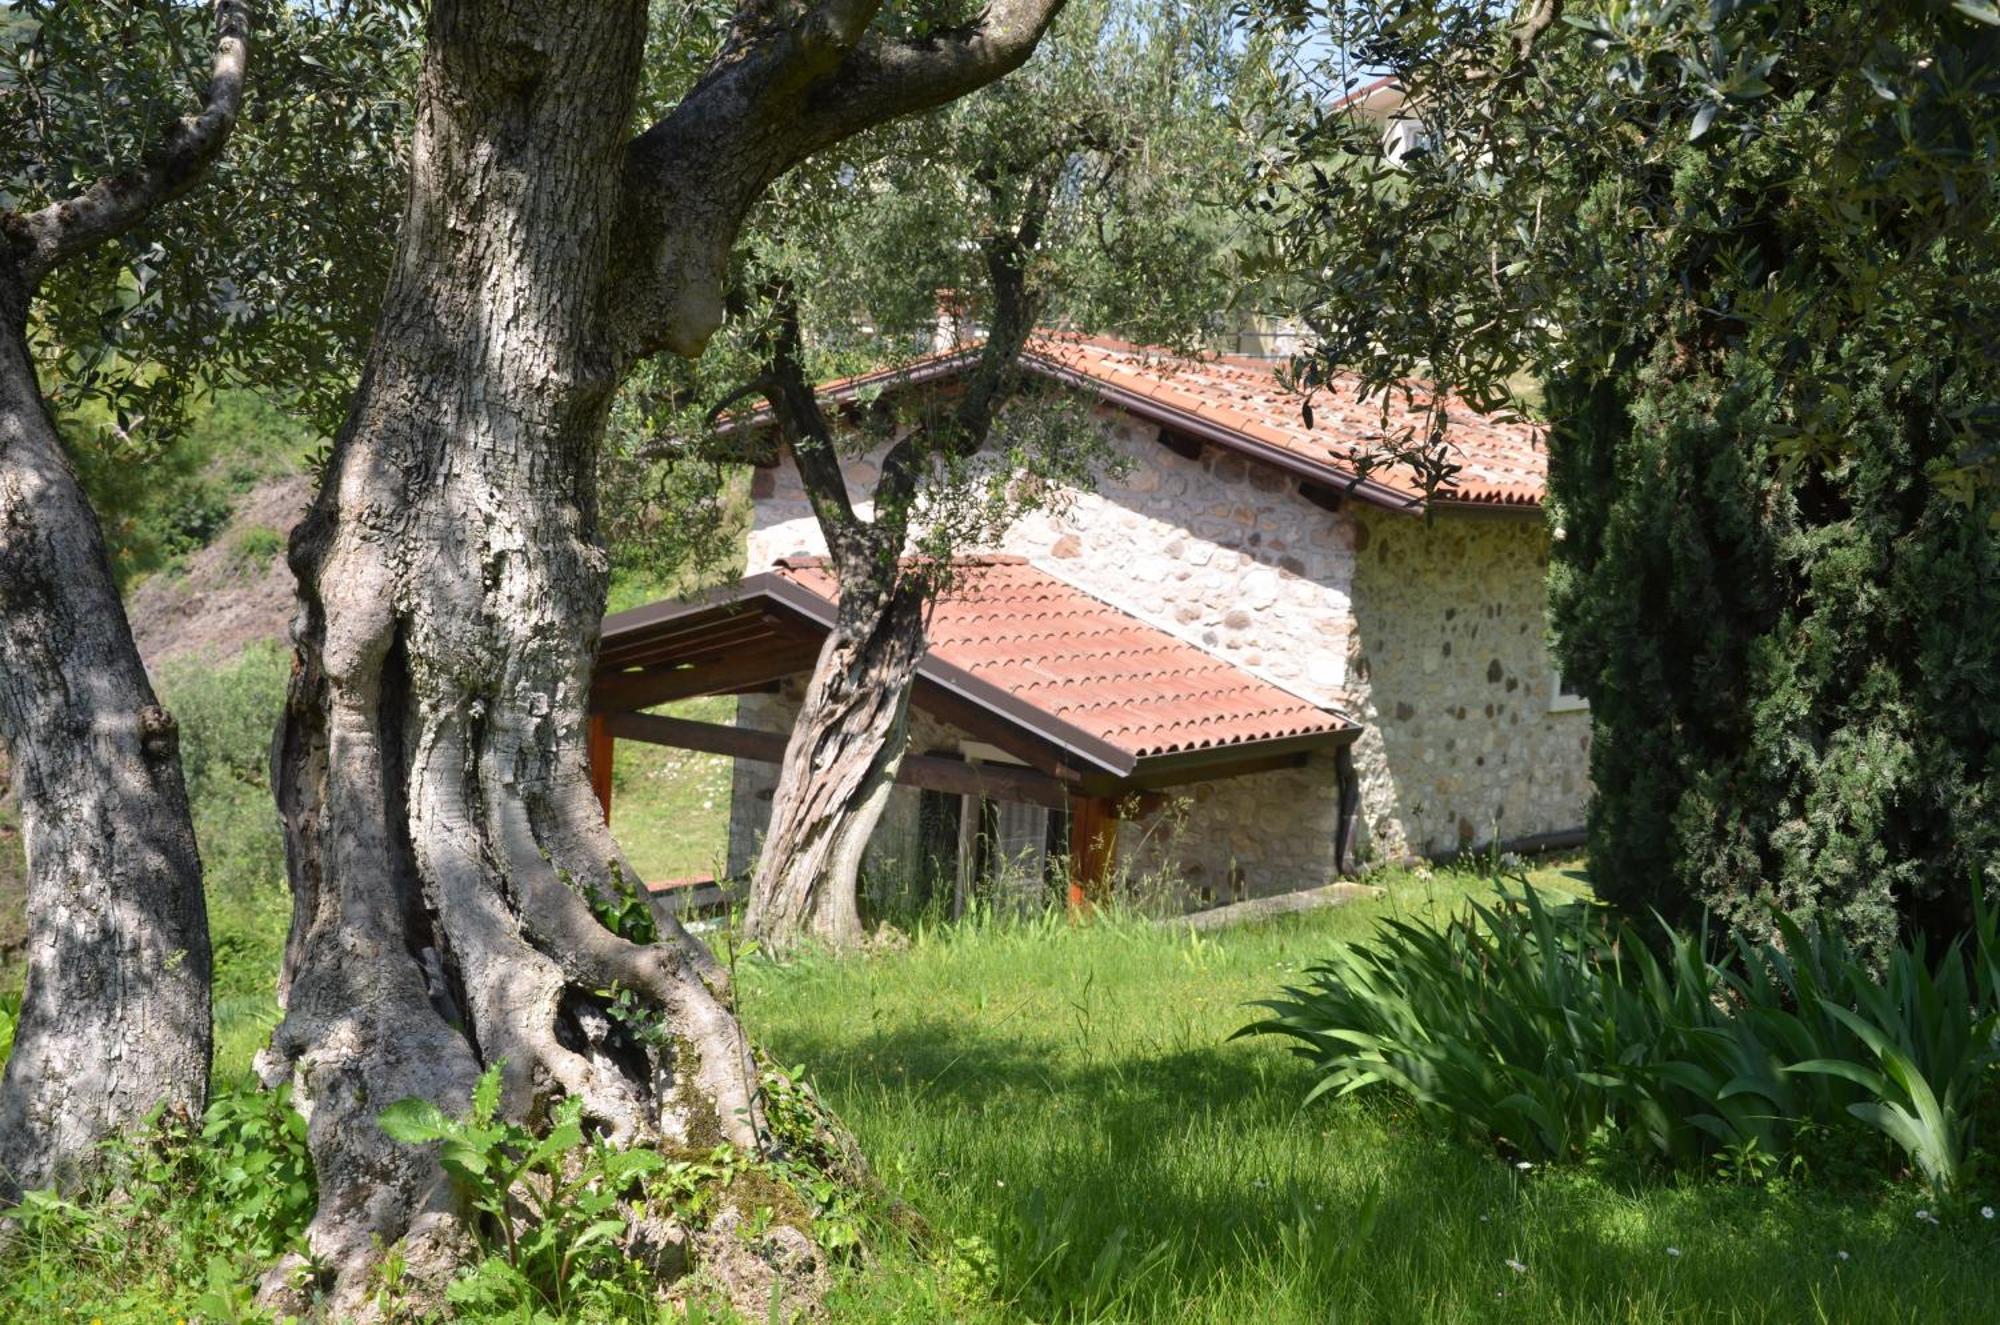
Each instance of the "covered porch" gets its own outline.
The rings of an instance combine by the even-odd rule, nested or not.
[[[1178,787],[1284,769],[1326,766],[1337,785],[1339,808],[1330,855],[1346,868],[1358,801],[1349,748],[1359,727],[1059,580],[1017,557],[969,559],[950,593],[935,605],[911,703],[925,730],[953,738],[911,743],[896,780],[952,814],[966,854],[985,833],[1004,841],[1024,841],[1043,830],[1069,905],[1082,906],[1116,875],[1120,815],[1147,812]],[[629,739],[776,766],[789,738],[781,720],[757,726],[756,714],[775,710],[772,702],[747,701],[735,726],[647,712],[658,705],[708,695],[774,696],[786,681],[809,673],[834,620],[836,592],[831,572],[820,560],[801,557],[698,597],[662,601],[606,618],[591,699],[590,738],[595,788],[609,815],[614,743]]]

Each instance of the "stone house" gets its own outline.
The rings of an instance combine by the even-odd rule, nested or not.
[[[1545,643],[1544,462],[1533,432],[1453,406],[1448,433],[1460,473],[1430,501],[1401,472],[1360,473],[1354,461],[1383,435],[1382,406],[1338,385],[1318,394],[1310,428],[1268,362],[1224,357],[1191,361],[1105,339],[1047,335],[1032,342],[1022,364],[1052,389],[1079,393],[1123,466],[1092,489],[1018,522],[937,609],[911,717],[910,759],[874,843],[870,872],[921,890],[1038,887],[1056,862],[1080,891],[1109,875],[1167,889],[1190,908],[1322,884],[1374,862],[1477,848],[1551,846],[1581,837],[1591,728],[1582,701],[1564,692]],[[746,873],[768,815],[778,756],[834,605],[822,540],[790,461],[779,455],[755,472],[746,578],[702,599],[659,603],[606,619],[597,691],[598,739],[645,738],[735,755],[729,871]],[[834,403],[888,392],[945,390],[971,356],[963,350],[822,389]],[[708,728],[636,711],[673,698],[726,691],[740,694],[735,728]],[[876,477],[871,458],[848,461],[850,487],[865,495]]]

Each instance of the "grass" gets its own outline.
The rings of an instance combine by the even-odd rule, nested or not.
[[[946,1303],[960,1319],[1182,1322],[1477,1321],[1920,1321],[1989,1319],[2000,1294],[2000,1226],[1968,1208],[1927,1223],[1917,1185],[1836,1194],[1788,1181],[1741,1185],[1714,1176],[1648,1183],[1572,1168],[1517,1170],[1490,1154],[1452,1142],[1385,1096],[1298,1106],[1314,1076],[1274,1043],[1226,1040],[1250,1015],[1243,1002],[1270,993],[1337,938],[1363,936],[1380,915],[1440,911],[1485,884],[1467,875],[1400,880],[1385,899],[1206,937],[1125,921],[1072,929],[1063,923],[921,932],[907,951],[856,961],[745,966],[742,1001],[751,1032],[784,1062],[804,1064],[887,1180],[956,1252],[942,1271],[915,1257],[889,1258],[843,1282],[835,1320],[912,1321]],[[968,1275],[986,1285],[974,1304],[949,1295]],[[1578,886],[1551,871],[1536,886]]]
[[[1300,1106],[1314,1071],[1272,1039],[1229,1041],[1253,1009],[1338,939],[1362,936],[1384,915],[1440,914],[1489,886],[1472,874],[1393,875],[1382,899],[1204,936],[1118,917],[1075,928],[1061,919],[914,929],[908,947],[859,959],[740,963],[741,1004],[750,1032],[785,1064],[801,1064],[860,1139],[879,1175],[930,1227],[920,1247],[885,1226],[869,1261],[838,1272],[831,1318],[845,1325],[1029,1322],[1554,1322],[1925,1322],[1993,1319],[2000,1296],[2000,1223],[1978,1215],[2000,1192],[1977,1192],[1928,1223],[1918,1185],[1836,1187],[1793,1180],[1737,1182],[1717,1173],[1650,1182],[1578,1166],[1519,1169],[1446,1135],[1385,1094]],[[219,944],[217,1084],[242,1079],[276,1016],[269,983],[286,907],[266,792],[254,784],[281,670],[269,657],[170,686],[184,721]],[[207,1187],[189,1182],[158,1210],[110,1204],[101,1239],[10,1258],[0,1282],[0,1320],[230,1319],[255,1267],[215,1255],[231,1216]],[[727,762],[623,742],[616,769],[616,830],[643,876],[656,879],[711,869],[726,847]],[[1533,876],[1544,893],[1586,893],[1579,872],[1557,865]],[[728,722],[728,700],[677,705],[680,715]]]
[[[640,879],[653,883],[705,873],[722,874],[726,868],[732,760],[726,757],[626,740],[616,743],[613,767],[612,829]],[[735,697],[718,695],[660,706],[654,712],[709,723],[733,724],[735,716]]]

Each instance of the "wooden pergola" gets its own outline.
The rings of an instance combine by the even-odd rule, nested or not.
[[[1316,753],[1332,752],[1341,792],[1337,857],[1345,867],[1358,799],[1349,749],[1360,728],[1343,720],[1311,733],[1159,754],[1136,754],[932,652],[920,662],[912,702],[920,709],[1019,762],[1008,764],[937,754],[906,754],[896,780],[905,786],[1064,810],[1070,815],[1069,900],[1079,906],[1112,874],[1121,807],[1135,801],[1146,807],[1170,787],[1302,765]],[[810,671],[834,622],[834,603],[778,572],[765,572],[693,599],[665,600],[605,618],[590,704],[589,737],[594,788],[609,818],[614,742],[624,739],[774,764],[782,760],[789,734],[659,715],[644,710],[682,699],[770,690],[787,678]]]

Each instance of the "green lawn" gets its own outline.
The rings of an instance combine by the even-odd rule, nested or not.
[[[1383,900],[1206,937],[1129,922],[921,934],[906,953],[742,970],[743,1006],[752,1032],[784,1062],[804,1065],[860,1138],[882,1177],[959,1250],[943,1272],[912,1256],[893,1256],[845,1281],[835,1320],[1123,1320],[1152,1322],[1509,1321],[1960,1321],[2000,1319],[2000,1225],[1963,1210],[1935,1228],[1915,1216],[1925,1203],[1914,1186],[1835,1196],[1800,1186],[1738,1186],[1719,1180],[1620,1184],[1577,1169],[1522,1170],[1451,1139],[1384,1098],[1301,1104],[1311,1076],[1275,1044],[1227,1039],[1248,1017],[1244,1002],[1272,991],[1336,938],[1365,934],[1380,916],[1445,908],[1483,882],[1443,872],[1428,881],[1402,877]],[[1538,877],[1541,887],[1577,887],[1560,871]],[[954,1299],[952,1291],[983,1280],[988,1292]]]
[[[1644,1183],[1568,1167],[1520,1171],[1378,1096],[1300,1105],[1311,1075],[1275,1042],[1228,1039],[1252,1014],[1246,1001],[1272,993],[1338,939],[1365,935],[1382,916],[1438,912],[1489,886],[1469,873],[1393,874],[1381,899],[1206,936],[1125,919],[918,930],[907,948],[854,959],[740,963],[741,1004],[750,1030],[782,1063],[802,1065],[861,1140],[880,1176],[930,1228],[919,1244],[884,1226],[867,1261],[839,1271],[832,1317],[835,1322],[1228,1322],[1951,1322],[2000,1319],[2000,1224],[1977,1213],[2000,1192],[1976,1192],[1929,1224],[1915,1185],[1834,1192],[1811,1184],[1737,1185],[1715,1178]],[[145,1189],[159,1208],[118,1197],[52,1245],[13,1256],[0,1280],[0,1321],[229,1319],[258,1265],[214,1250],[241,1244],[212,1188],[177,1178]],[[223,973],[218,1002],[218,1082],[241,1080],[277,1014],[268,992],[285,910],[273,827],[237,806],[232,778],[211,777],[199,817],[211,869]],[[615,828],[641,874],[653,880],[713,869],[726,847],[726,761],[620,743]],[[1587,892],[1579,871],[1558,864],[1535,874],[1545,892]],[[182,693],[195,736],[230,726]],[[730,700],[678,705],[684,716],[727,722]],[[219,712],[262,673],[217,678]],[[203,1312],[197,1304],[212,1282],[230,1288],[229,1302]],[[264,727],[247,725],[243,758],[260,759]]]
[[[725,757],[625,740],[616,743],[613,767],[612,829],[641,880],[654,883],[701,874],[723,875],[726,869],[732,760]],[[721,695],[660,706],[654,712],[708,723],[733,724],[736,698]]]

